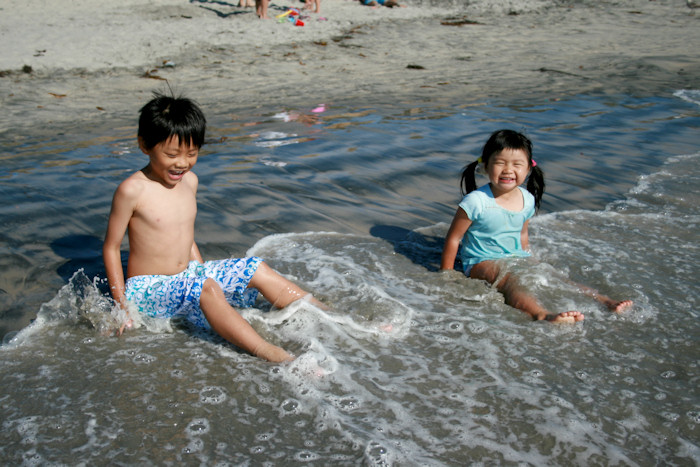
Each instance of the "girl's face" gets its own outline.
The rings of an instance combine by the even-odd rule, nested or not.
[[[499,153],[493,155],[489,158],[488,163],[485,168],[491,185],[492,192],[496,195],[507,193],[515,189],[525,181],[530,169],[529,159],[526,152],[520,149],[505,149]]]

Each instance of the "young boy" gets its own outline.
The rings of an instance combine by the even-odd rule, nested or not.
[[[204,141],[206,120],[198,106],[189,99],[156,95],[141,110],[138,133],[138,142],[141,149],[150,159],[148,165],[121,182],[114,195],[103,250],[103,256],[111,293],[116,302],[127,310],[127,301],[132,303],[142,312],[154,317],[184,317],[193,324],[212,329],[231,343],[252,354],[273,362],[289,361],[293,357],[284,350],[264,341],[228,302],[238,306],[253,306],[258,290],[275,306],[281,308],[309,294],[275,272],[257,257],[204,262],[194,239],[194,224],[197,210],[196,197],[198,178],[191,170],[197,161],[199,150]],[[129,256],[125,283],[119,247],[128,228]]]

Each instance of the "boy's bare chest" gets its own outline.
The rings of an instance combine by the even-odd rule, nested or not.
[[[161,191],[157,190],[144,196],[139,204],[134,216],[154,229],[174,229],[179,230],[183,228],[193,228],[197,210],[196,199],[192,191],[182,186],[183,189],[173,190],[169,190],[164,193]]]

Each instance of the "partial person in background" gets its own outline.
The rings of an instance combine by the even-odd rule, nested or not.
[[[259,18],[262,19],[270,19],[268,15],[268,8],[269,0],[255,0],[256,9],[256,13]]]
[[[390,8],[397,7],[405,7],[405,5],[401,5],[394,0],[359,0],[361,4],[374,7],[377,6],[385,6]]]
[[[305,4],[304,9],[306,10],[310,10],[315,13],[320,13],[320,6],[321,0],[305,0]]]

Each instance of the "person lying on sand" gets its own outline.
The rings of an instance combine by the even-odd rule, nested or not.
[[[359,0],[361,4],[374,7],[379,5],[391,8],[398,7],[405,7],[405,5],[401,5],[394,0]]]

